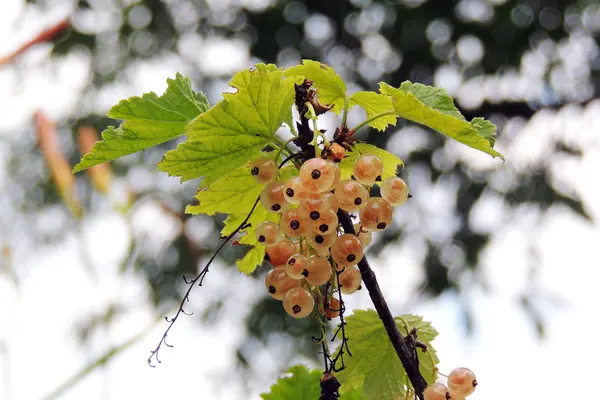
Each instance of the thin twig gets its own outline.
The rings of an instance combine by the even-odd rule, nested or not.
[[[201,286],[211,264],[222,249],[237,233],[248,226],[248,221],[252,215],[260,199],[258,196],[252,208],[246,217],[233,232],[226,236],[215,252],[208,261],[206,265],[192,280],[188,280],[184,275],[183,279],[189,286],[181,301],[177,311],[172,318],[166,317],[164,318],[169,324],[158,344],[155,349],[151,351],[151,354],[147,361],[151,367],[155,367],[152,362],[153,356],[159,364],[161,362],[158,357],[158,353],[163,344],[168,347],[174,347],[166,342],[167,335],[180,315],[180,314],[193,315],[184,310],[185,303],[189,301],[189,296],[196,283]]]
[[[341,330],[342,336],[342,342],[339,347],[337,355],[333,358],[328,371],[326,372],[339,372],[345,369],[345,364],[343,355],[345,349],[348,355],[352,358],[352,354],[349,348],[348,343],[349,339],[346,335],[345,329],[346,323],[344,319],[345,305],[344,301],[343,301],[339,276],[343,271],[336,271],[337,287],[340,305],[340,324],[338,328],[332,338],[333,342]],[[336,367],[339,358],[343,366],[339,367]]]

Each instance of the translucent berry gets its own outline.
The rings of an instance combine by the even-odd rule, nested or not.
[[[321,285],[326,283],[330,279],[332,272],[331,264],[327,258],[316,255],[308,258],[305,269],[302,274],[310,284],[317,285]]]
[[[361,273],[357,267],[354,266],[345,268],[339,275],[339,282],[341,287],[340,289],[342,293],[347,295],[352,294],[361,288]]]
[[[269,246],[273,245],[280,240],[280,233],[278,225],[274,222],[270,221],[266,221],[261,223],[257,226],[256,233],[256,237],[259,243],[263,243],[265,246]]]
[[[310,236],[306,236],[306,241],[318,254],[323,255],[328,255],[330,247],[334,244],[337,238],[337,231],[329,234],[315,234]]]
[[[278,166],[274,160],[266,157],[262,157],[254,161],[250,165],[250,172],[259,183],[266,184],[272,182],[276,177],[278,173]]]
[[[293,279],[287,275],[285,268],[278,268],[270,270],[265,279],[265,284],[268,294],[273,298],[277,300],[282,300],[284,295],[289,289],[293,287],[300,286],[302,281]]]
[[[375,155],[369,154],[363,154],[356,159],[353,168],[353,174],[356,180],[361,184],[371,186],[377,181],[381,181],[381,176],[383,172],[383,164],[380,158]]]
[[[288,260],[293,254],[297,253],[296,246],[290,239],[284,238],[273,245],[266,247],[266,252],[265,259],[271,263],[275,268],[279,267],[283,267]]]
[[[334,174],[334,178],[331,187],[326,190],[330,190],[334,189],[336,185],[340,183],[341,179],[341,170],[338,165],[333,163],[332,166]]]
[[[325,212],[320,212],[320,218],[316,220],[310,222],[310,228],[314,234],[318,234],[327,235],[336,232],[338,224],[338,220],[337,213],[330,209]]]
[[[440,383],[432,383],[426,387],[423,393],[424,400],[447,400],[450,398],[447,387]]]
[[[386,200],[393,206],[399,206],[405,203],[407,199],[409,194],[409,190],[407,185],[403,179],[394,176],[386,179],[381,185],[380,189],[382,198]]]
[[[344,234],[339,236],[331,248],[331,255],[333,259],[337,264],[337,269],[340,270],[346,267],[356,265],[363,257],[363,247],[361,242],[358,237],[352,234]]]
[[[326,317],[330,319],[336,318],[339,316],[341,308],[340,301],[334,297],[330,297],[328,300],[327,309],[326,307],[325,313]]]
[[[339,203],[339,207],[349,212],[355,212],[361,210],[366,204],[370,197],[369,193],[365,188],[365,187],[356,181],[352,180],[346,180],[339,183],[335,188],[335,196]]]
[[[323,193],[323,196],[328,203],[332,211],[337,212],[339,208],[339,203],[337,199],[334,194],[330,192],[325,192],[327,193]]]
[[[285,200],[283,193],[283,185],[279,182],[275,181],[266,185],[263,189],[260,196],[260,200],[262,204],[265,209],[271,212],[277,213],[281,213],[287,209],[288,204]]]
[[[466,368],[461,367],[453,370],[448,376],[448,390],[452,398],[457,398],[455,399],[463,398],[472,394],[477,386],[477,382],[474,373],[470,370]]]
[[[354,228],[357,235],[363,246],[363,248],[367,246],[371,243],[372,237],[372,233],[364,228],[361,223],[356,223],[358,224],[354,224]]]
[[[289,203],[294,204],[299,204],[303,193],[304,192],[301,181],[299,176],[294,176],[286,181],[283,185],[283,193],[285,198]]]
[[[314,297],[308,288],[299,286],[300,287],[294,287],[288,290],[283,297],[283,305],[286,312],[291,316],[295,318],[303,318],[309,316],[315,305]]]
[[[374,197],[369,200],[364,208],[360,212],[359,216],[360,218],[360,222],[366,230],[373,231],[380,231],[385,229],[391,224],[393,213],[393,208],[387,200],[378,197]]]
[[[282,233],[290,237],[297,238],[305,235],[310,229],[309,222],[306,218],[303,212],[296,208],[297,209],[289,209],[284,212],[281,217],[280,222],[280,228]]]
[[[309,220],[315,221],[319,219],[322,213],[326,212],[331,210],[329,203],[325,197],[322,194],[310,193],[304,196],[298,208],[303,211]]]
[[[299,171],[299,176],[303,185],[303,187],[306,191],[311,192],[320,193],[331,189],[335,176],[334,164],[332,162],[319,158],[313,158],[306,161],[301,167]]]
[[[290,257],[286,263],[285,268],[288,275],[290,277],[297,280],[305,278],[302,274],[307,264],[308,258],[301,254],[295,254]]]

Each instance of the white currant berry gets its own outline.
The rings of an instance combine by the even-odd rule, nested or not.
[[[314,285],[320,285],[324,284],[328,281],[332,274],[332,269],[328,259],[317,255],[308,258],[303,274],[308,282]]]
[[[282,300],[286,292],[291,288],[300,285],[302,281],[293,279],[287,275],[285,268],[277,268],[269,271],[265,279],[265,284],[268,294],[273,298],[277,300]]]
[[[302,196],[304,192],[301,181],[299,176],[294,176],[286,181],[283,185],[283,193],[285,198],[289,203],[294,204],[299,204],[301,200]]]
[[[262,157],[250,163],[250,170],[251,174],[259,183],[266,184],[272,182],[276,178],[278,171],[278,166],[274,160],[266,157]]]
[[[351,267],[347,267],[340,273],[338,278],[341,287],[340,289],[342,293],[348,295],[352,294],[361,288],[361,279],[362,279],[360,271],[355,265]]]
[[[335,169],[337,166],[330,161],[319,158],[313,158],[306,161],[300,168],[299,175],[305,191],[319,193],[324,192],[331,189],[336,174]]]
[[[263,189],[260,195],[260,199],[261,203],[265,209],[271,212],[277,213],[281,213],[287,209],[289,205],[285,199],[283,192],[283,185],[279,181],[275,181],[266,185]]]
[[[423,393],[424,400],[449,400],[450,398],[447,387],[440,383],[432,383],[426,387]]]
[[[363,246],[358,237],[352,234],[344,234],[339,236],[335,242],[331,247],[331,255],[334,261],[336,262],[338,270],[355,265],[363,258]]]
[[[381,185],[380,189],[382,198],[386,200],[393,206],[399,206],[405,203],[408,197],[409,193],[408,187],[403,179],[394,176],[386,179]]]
[[[386,229],[391,223],[393,215],[393,209],[389,202],[382,198],[378,197],[374,197],[369,199],[369,200],[365,206],[360,212],[359,216],[360,218],[360,222],[367,231],[380,231]]]
[[[308,261],[307,257],[301,254],[293,254],[288,260],[285,267],[288,275],[293,279],[299,280],[304,278],[303,272],[306,267]]]
[[[336,185],[334,194],[339,203],[339,208],[340,208],[349,212],[356,212],[363,209],[370,197],[369,193],[363,185],[353,180],[345,180]]]
[[[283,305],[286,312],[289,315],[295,318],[303,318],[307,316],[312,312],[315,303],[313,295],[306,287],[299,286],[297,287],[293,287],[287,291],[283,297]]]
[[[271,221],[266,221],[261,223],[257,226],[256,233],[257,241],[264,244],[266,246],[272,246],[280,240],[280,231],[278,226],[275,222]]]
[[[463,398],[472,394],[474,391],[477,385],[475,374],[469,369],[462,367],[453,370],[448,376],[448,390],[452,398]]]
[[[353,168],[353,174],[356,180],[361,184],[371,186],[377,181],[381,181],[381,176],[383,173],[383,164],[381,160],[378,156],[370,154],[364,154],[359,156],[355,162]]]

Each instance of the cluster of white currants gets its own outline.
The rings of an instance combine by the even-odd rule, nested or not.
[[[461,367],[453,370],[447,377],[447,386],[441,383],[432,383],[426,388],[423,394],[425,400],[463,400],[468,396],[472,394],[477,386],[477,382],[474,374],[471,370]]]
[[[335,162],[321,158],[312,158],[302,164],[297,175],[283,182],[277,179],[279,172],[277,165],[272,159],[262,158],[250,164],[250,173],[261,183],[266,184],[260,196],[261,205],[270,212],[281,214],[280,222],[265,221],[256,228],[257,239],[266,246],[266,258],[274,268],[267,275],[265,284],[271,297],[282,301],[287,313],[296,318],[306,317],[313,311],[316,297],[322,299],[318,288],[330,281],[334,288],[337,284],[337,279],[332,279],[334,269],[339,272],[339,288],[343,294],[352,294],[361,287],[361,275],[357,265],[363,257],[363,247],[370,243],[372,232],[386,229],[392,221],[393,207],[403,204],[408,197],[408,187],[402,179],[394,176],[382,181],[383,163],[376,155],[364,154],[357,158],[353,166],[353,179],[341,180],[341,170]],[[339,223],[337,213],[339,209],[359,215],[359,222],[354,225],[357,234],[344,232]],[[329,297],[327,310],[323,310],[330,319],[339,315],[339,301]],[[370,197],[370,186],[380,184],[381,197]]]

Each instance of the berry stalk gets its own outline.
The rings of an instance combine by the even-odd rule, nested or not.
[[[383,324],[390,340],[403,365],[419,399],[423,400],[423,392],[427,385],[426,381],[420,373],[417,363],[409,346],[405,343],[387,304],[379,286],[374,272],[371,268],[365,255],[358,264],[361,274],[363,282],[369,293],[370,297]],[[338,212],[338,218],[345,232],[352,234],[356,233],[351,219],[347,212],[340,210]]]

